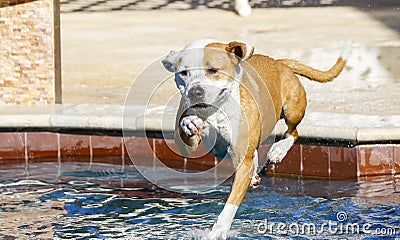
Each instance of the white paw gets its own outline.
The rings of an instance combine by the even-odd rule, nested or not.
[[[280,163],[283,159],[287,153],[287,151],[283,151],[279,146],[274,146],[274,144],[268,152],[267,155],[268,160],[273,164]]]
[[[237,0],[235,5],[235,9],[237,13],[241,16],[245,17],[250,15],[252,10],[250,6],[247,1],[239,0]]]
[[[250,187],[254,189],[258,187],[260,185],[261,181],[261,177],[260,175],[257,175],[253,176],[251,180]]]
[[[294,142],[294,140],[293,136],[289,135],[289,136],[273,144],[267,154],[267,157],[270,162],[270,163],[274,164],[276,163],[280,163],[286,155],[289,150],[292,146]]]
[[[206,126],[202,119],[195,115],[189,115],[191,116],[187,116],[181,119],[180,126],[184,133],[189,137],[197,134],[201,131],[200,130],[204,129]]]
[[[203,240],[225,240],[233,237],[237,237],[238,233],[239,232],[235,231],[225,228],[219,228],[217,229],[213,228],[211,232],[208,233],[206,237],[200,238]]]
[[[222,240],[222,239],[224,240],[228,238],[228,233],[229,229],[227,230],[221,230],[223,229],[214,230],[214,229],[208,234],[207,239],[208,240]]]
[[[232,222],[239,206],[231,204],[226,204],[217,219],[217,222],[213,225],[212,229],[209,233],[205,239],[219,240],[220,239],[226,239],[230,237],[234,236],[235,233],[230,230]]]

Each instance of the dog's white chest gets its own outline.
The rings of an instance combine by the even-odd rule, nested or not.
[[[216,113],[209,117],[206,122],[212,126],[226,141],[230,143],[232,142],[231,137],[232,139],[232,128],[229,117],[228,117],[226,113],[220,109],[216,112]]]
[[[239,123],[241,115],[241,108],[238,100],[239,96],[235,94],[230,100],[226,102],[212,115],[207,118],[206,122],[209,126],[209,131],[208,135],[203,140],[206,146],[207,144],[209,149],[215,155],[220,158],[230,158],[229,154],[233,151],[237,142],[239,130]]]

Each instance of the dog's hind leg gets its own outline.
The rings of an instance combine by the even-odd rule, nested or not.
[[[268,151],[267,155],[269,162],[269,163],[273,163],[273,164],[281,162],[286,155],[290,148],[293,146],[294,142],[294,138],[293,136],[289,134],[285,134],[285,138],[277,142],[272,145],[270,150]]]
[[[300,123],[304,116],[307,103],[306,94],[304,88],[299,81],[297,77],[293,74],[289,74],[288,77],[290,81],[286,81],[284,92],[286,93],[283,103],[282,112],[281,116],[283,117],[288,128],[283,139],[273,144],[267,154],[267,157],[270,163],[277,163],[281,162],[286,155],[289,150],[298,139],[297,125]]]

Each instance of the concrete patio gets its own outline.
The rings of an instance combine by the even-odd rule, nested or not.
[[[352,39],[353,47],[348,63],[343,73],[332,82],[324,84],[317,83],[302,79],[308,95],[308,106],[306,116],[300,127],[300,135],[324,135],[356,138],[358,129],[365,129],[362,139],[385,139],[396,140],[400,139],[400,97],[400,71],[398,65],[400,61],[399,8],[391,5],[364,9],[349,6],[335,7],[267,8],[254,8],[252,15],[246,18],[239,17],[232,12],[221,9],[202,7],[191,9],[185,9],[184,4],[172,9],[152,10],[113,11],[102,5],[106,9],[62,13],[61,18],[63,97],[63,104],[107,104],[116,105],[121,108],[128,94],[135,96],[129,100],[129,105],[150,105],[158,110],[152,110],[152,116],[161,115],[164,110],[156,106],[164,106],[177,92],[173,80],[169,79],[161,84],[164,74],[160,61],[170,50],[179,50],[191,41],[201,38],[214,38],[222,41],[239,40],[255,46],[256,52],[268,55],[274,58],[293,58],[316,68],[327,69],[335,62],[346,40]],[[146,78],[146,69],[155,67],[160,72]],[[168,107],[175,108],[178,101],[173,100]],[[135,81],[138,77],[145,78],[147,81]],[[161,124],[155,124],[150,128],[157,129]],[[171,127],[173,127],[173,114],[171,114]],[[65,9],[68,4],[61,5]]]

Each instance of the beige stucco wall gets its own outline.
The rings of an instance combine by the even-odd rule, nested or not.
[[[60,56],[59,13],[59,1],[55,0],[41,0],[37,1],[27,0],[0,0],[0,104],[48,104],[61,102]]]

